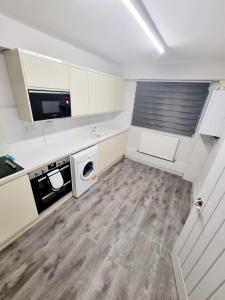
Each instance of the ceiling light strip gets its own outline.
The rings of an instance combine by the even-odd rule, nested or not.
[[[146,34],[157,49],[161,55],[162,54],[166,51],[165,50],[163,46],[152,31],[150,29],[145,22],[135,7],[131,2],[130,0],[121,0],[130,12],[135,19]]]

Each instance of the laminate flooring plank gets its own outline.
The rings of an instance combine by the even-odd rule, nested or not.
[[[0,299],[9,300],[39,299],[82,300],[99,300],[103,299],[112,300],[174,300],[178,299],[170,256],[173,245],[182,228],[190,210],[191,196],[191,184],[178,176],[125,159],[101,175],[97,184],[78,199],[72,198],[47,217],[34,226],[0,252]]]

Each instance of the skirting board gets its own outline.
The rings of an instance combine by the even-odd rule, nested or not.
[[[170,173],[183,177],[184,171],[186,166],[185,164],[178,161],[174,162],[171,162],[154,157],[138,152],[135,149],[127,148],[125,155],[126,158],[145,164],[152,167],[157,168]]]
[[[123,159],[124,155],[123,155],[114,161],[109,165],[98,173],[97,176],[100,176],[102,174],[111,167],[115,164],[119,162],[119,161]]]

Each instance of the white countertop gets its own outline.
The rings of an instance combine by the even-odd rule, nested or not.
[[[80,151],[84,149],[99,143],[129,129],[128,127],[120,128],[97,128],[95,134],[93,131],[93,126],[84,126],[86,127],[72,129],[52,134],[45,137],[41,137],[24,141],[10,145],[10,154],[12,154],[16,157],[16,162],[25,169],[12,175],[0,179],[0,186],[6,183],[30,172],[56,160]]]

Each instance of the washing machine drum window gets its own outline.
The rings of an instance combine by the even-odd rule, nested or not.
[[[94,171],[94,162],[92,161],[90,161],[88,162],[84,165],[82,176],[85,180],[86,179],[90,178],[90,175],[91,177]]]

